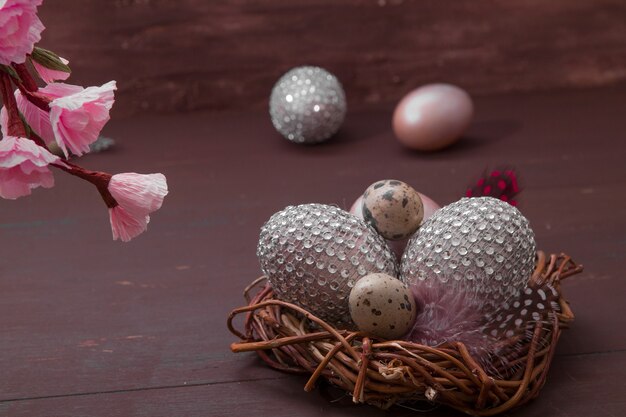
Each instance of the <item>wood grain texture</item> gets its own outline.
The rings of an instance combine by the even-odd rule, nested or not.
[[[626,409],[623,399],[624,362],[626,317],[622,312],[626,281],[622,278],[626,243],[624,143],[626,84],[608,88],[552,93],[512,94],[478,98],[476,119],[465,138],[449,150],[434,154],[419,154],[402,149],[390,132],[391,106],[349,114],[339,136],[316,148],[293,145],[276,134],[265,111],[214,114],[206,112],[164,116],[149,115],[112,120],[105,133],[119,141],[114,151],[82,157],[84,167],[112,172],[165,172],[171,191],[162,209],[153,215],[148,233],[127,244],[111,241],[106,209],[96,192],[83,182],[57,172],[55,190],[36,190],[30,198],[0,202],[0,370],[0,415],[104,415],[108,416],[241,415],[252,407],[264,412],[259,415],[380,415],[377,409],[330,404],[322,392],[302,393],[303,379],[268,370],[253,354],[232,354],[227,346],[235,339],[224,327],[229,310],[242,304],[241,290],[260,273],[255,253],[260,225],[272,214],[288,205],[308,202],[333,203],[347,209],[369,184],[380,178],[399,178],[443,204],[456,200],[483,169],[506,163],[518,168],[525,190],[521,197],[521,209],[530,220],[540,249],[567,252],[586,267],[585,273],[565,282],[564,289],[577,317],[571,329],[564,332],[546,390],[533,404],[513,415],[623,415]],[[410,415],[397,408],[389,416]]]
[[[146,111],[183,111],[201,109],[237,110],[266,107],[271,87],[281,74],[292,67],[307,64],[320,65],[337,74],[345,87],[350,107],[354,109],[374,104],[395,102],[407,92],[424,83],[444,81],[457,84],[476,94],[606,85],[626,79],[626,4],[621,0],[518,0],[458,1],[450,2],[411,0],[307,0],[285,1],[119,0],[103,2],[96,0],[45,1],[40,14],[47,27],[42,44],[70,58],[76,83],[95,84],[117,79],[120,89],[115,112],[125,115]]]
[[[372,407],[352,404],[350,397],[342,397],[341,393],[324,388],[308,393],[302,391],[305,379],[291,376],[272,379],[191,386],[168,387],[130,392],[104,393],[68,397],[50,398],[0,403],[0,412],[15,417],[29,417],[37,415],[53,415],[57,417],[104,417],[121,416],[164,417],[181,416],[192,417],[199,416],[240,417],[252,411],[255,415],[276,417],[309,416],[348,417],[413,417],[417,416],[442,417],[465,414],[453,413],[448,409],[432,407],[426,404],[415,406],[414,410],[396,406],[385,412]],[[598,355],[559,357],[555,359],[552,370],[553,376],[547,383],[541,397],[521,408],[507,413],[502,416],[528,417],[614,416],[621,416],[626,408],[623,393],[626,389],[623,370],[626,366],[626,352],[620,352],[609,355]],[[603,380],[603,389],[598,389],[598,380]]]

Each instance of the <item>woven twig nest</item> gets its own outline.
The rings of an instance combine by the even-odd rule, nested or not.
[[[369,337],[364,333],[337,329],[298,306],[275,299],[271,288],[266,284],[255,296],[251,295],[252,289],[266,282],[264,276],[256,280],[243,292],[249,305],[233,310],[228,319],[228,329],[242,340],[231,345],[232,352],[256,351],[262,359],[274,368],[283,371],[311,375],[304,390],[311,391],[321,376],[333,385],[351,393],[354,402],[371,404],[385,409],[396,403],[407,403],[424,400],[449,406],[469,414],[480,416],[494,415],[521,405],[536,397],[544,383],[562,329],[567,327],[574,317],[568,303],[561,294],[560,281],[583,270],[565,254],[547,256],[542,252],[538,252],[536,268],[530,279],[533,284],[549,283],[558,291],[560,310],[551,323],[537,322],[532,330],[532,337],[523,339],[515,337],[504,342],[517,345],[516,356],[508,361],[518,371],[502,380],[490,376],[462,343],[453,343],[432,347],[401,340],[381,340]],[[234,328],[233,319],[241,313],[246,313],[243,333]]]

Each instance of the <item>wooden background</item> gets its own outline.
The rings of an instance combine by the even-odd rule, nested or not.
[[[303,392],[304,378],[269,370],[254,354],[233,354],[228,347],[235,339],[224,326],[229,310],[242,304],[241,290],[261,272],[255,254],[259,228],[271,214],[289,204],[319,202],[348,207],[369,184],[381,178],[400,178],[444,205],[457,199],[479,173],[497,163],[517,167],[524,189],[519,206],[534,228],[538,247],[549,252],[565,251],[586,266],[584,273],[565,282],[564,291],[577,317],[560,341],[547,383],[538,399],[505,417],[626,416],[626,318],[624,314],[626,233],[626,140],[626,2],[622,0],[460,0],[442,1],[340,0],[257,1],[181,0],[45,0],[40,16],[47,27],[42,44],[68,57],[74,69],[73,84],[94,85],[116,78],[120,85],[112,118],[104,133],[118,142],[110,152],[88,154],[78,162],[86,168],[111,172],[164,172],[171,190],[161,210],[153,215],[148,232],[127,244],[111,241],[107,211],[96,191],[82,181],[56,172],[54,190],[35,190],[31,197],[0,203],[0,416],[18,417],[240,417],[244,415],[282,417],[402,417],[459,415],[444,407],[426,414],[397,407],[385,413],[373,407],[355,407],[321,385],[312,393]],[[305,63],[323,65],[339,75],[347,91],[351,109],[338,136],[322,146],[301,147],[284,140],[273,129],[266,110],[269,90],[284,70]],[[410,153],[394,140],[389,121],[394,102],[407,90],[429,81],[449,81],[467,88],[476,98],[477,115],[464,138],[452,148],[433,154]]]
[[[546,385],[537,401],[502,417],[598,417],[626,416],[626,318],[624,314],[626,234],[626,166],[623,159],[626,154],[626,85],[614,87],[544,93],[504,94],[476,98],[478,113],[466,136],[457,145],[435,155],[405,151],[389,131],[389,107],[378,111],[350,112],[339,135],[321,146],[303,147],[288,142],[275,132],[265,111],[146,115],[110,121],[106,131],[119,142],[112,151],[82,156],[78,162],[87,168],[118,172],[164,172],[171,190],[159,212],[153,213],[148,232],[126,244],[112,241],[106,208],[97,192],[83,181],[55,172],[55,189],[34,191],[31,197],[0,203],[0,417],[462,417],[444,407],[432,413],[419,413],[398,407],[387,412],[334,399],[342,396],[322,384],[312,393],[303,392],[306,378],[277,372],[264,365],[253,353],[233,354],[228,345],[237,339],[226,330],[226,318],[231,309],[243,305],[242,289],[261,273],[255,253],[260,227],[272,214],[290,204],[317,202],[348,208],[370,183],[383,178],[400,178],[444,205],[457,200],[485,167],[501,163],[517,167],[523,187],[519,206],[535,231],[538,248],[550,252],[565,251],[585,266],[585,272],[564,282],[563,290],[577,317],[559,343]]]
[[[320,65],[337,74],[343,83],[352,108],[397,101],[404,93],[423,83],[438,81],[456,83],[476,95],[506,92],[606,85],[626,79],[626,2],[622,0],[460,0],[450,1],[428,0],[240,0],[218,1],[196,0],[55,0],[45,2],[41,9],[41,18],[47,27],[42,44],[71,59],[75,83],[100,84],[114,78],[120,82],[115,117],[147,111],[178,112],[201,109],[236,110],[265,107],[272,85],[280,75],[291,67],[306,64]]]

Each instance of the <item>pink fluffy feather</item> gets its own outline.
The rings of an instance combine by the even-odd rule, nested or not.
[[[418,308],[418,314],[411,330],[407,335],[407,339],[431,346],[435,346],[450,342],[461,342],[469,346],[484,347],[485,339],[479,328],[484,315],[479,306],[479,302],[473,297],[463,292],[449,290],[440,285],[433,286],[432,285],[411,286]]]
[[[496,307],[485,303],[482,297],[463,291],[452,291],[444,285],[427,285],[423,283],[411,287],[418,309],[418,313],[412,328],[404,339],[429,346],[438,346],[448,343],[462,342],[488,373],[502,377],[514,373],[520,364],[511,365],[509,358],[515,357],[532,335],[532,328],[538,321],[551,326],[555,313],[560,311],[557,291],[549,284],[545,283],[541,285],[527,287],[517,295]],[[518,341],[512,344],[503,343],[511,338]]]

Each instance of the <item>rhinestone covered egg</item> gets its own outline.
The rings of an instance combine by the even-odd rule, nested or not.
[[[322,68],[311,66],[303,66],[291,69],[278,80],[272,90],[270,98],[270,116],[275,129],[288,140],[301,144],[312,144],[322,142],[328,139],[338,131],[344,119],[346,112],[346,100],[344,91],[337,77]]]
[[[348,300],[351,289],[359,278],[370,273],[384,273],[398,277],[398,266],[393,253],[385,241],[373,228],[349,213],[336,207],[322,204],[304,204],[296,206],[290,206],[275,214],[262,226],[257,251],[257,255],[264,273],[278,298],[301,306],[322,319],[339,327],[354,327],[350,317]]]
[[[449,291],[458,290],[469,296],[473,296],[483,304],[497,305],[514,296],[519,295],[526,285],[535,265],[535,245],[534,234],[527,219],[516,208],[505,202],[491,197],[464,198],[440,209],[415,233],[409,242],[401,262],[401,277],[415,287],[441,287]]]

